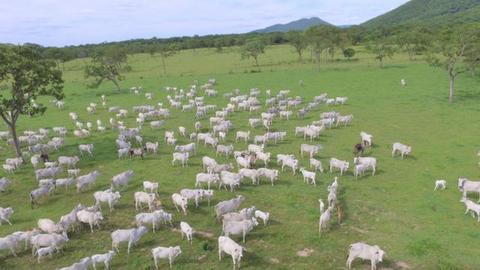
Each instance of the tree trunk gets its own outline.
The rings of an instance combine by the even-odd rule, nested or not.
[[[16,131],[16,121],[12,121],[11,125],[9,124],[8,124],[10,131],[12,135],[14,146],[17,157],[22,157],[22,155],[20,147],[18,140],[18,137]]]
[[[450,81],[449,98],[449,102],[452,102],[453,100],[454,93],[455,81],[455,76],[451,75],[450,76]]]
[[[256,57],[254,57],[256,67],[259,67],[258,62],[258,58]]]
[[[379,58],[380,68],[383,68],[384,67],[383,62],[383,58]]]
[[[163,71],[163,75],[166,76],[166,69],[165,58],[166,57],[162,56],[162,61]]]
[[[113,78],[112,81],[115,85],[118,91],[120,91],[121,90],[118,82],[116,78]]]

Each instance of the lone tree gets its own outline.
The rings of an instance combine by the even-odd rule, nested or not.
[[[346,59],[347,57],[347,60],[350,60],[353,56],[354,58],[354,56],[356,52],[353,48],[347,48],[343,50],[343,54]]]
[[[380,40],[375,40],[373,44],[371,44],[367,45],[366,49],[375,55],[375,59],[379,61],[380,67],[381,68],[385,67],[384,66],[384,59],[387,58],[392,58],[392,57],[395,53],[395,48],[393,45],[389,44],[387,40],[385,39],[378,39]]]
[[[16,129],[18,120],[21,115],[26,115],[33,116],[39,114],[43,114],[46,110],[46,106],[36,102],[37,96],[52,96],[59,100],[63,98],[63,86],[62,73],[59,69],[55,61],[46,59],[41,56],[39,52],[29,47],[21,46],[15,46],[13,47],[0,47],[0,116],[8,127],[12,136],[17,157],[21,157],[21,152]]]
[[[150,55],[154,56],[157,52],[161,57],[163,69],[163,75],[166,76],[166,58],[172,56],[178,52],[178,48],[177,44],[173,43],[169,44],[152,44],[149,50]]]
[[[259,67],[258,62],[258,58],[260,54],[264,54],[265,52],[265,43],[262,39],[258,38],[257,39],[249,40],[241,47],[241,57],[242,59],[246,59],[253,58],[255,61],[255,66]]]
[[[104,80],[112,81],[116,87],[119,92],[120,88],[119,82],[125,78],[121,73],[130,71],[131,69],[127,62],[128,55],[124,49],[116,47],[108,47],[108,48],[101,50],[96,51],[92,56],[91,64],[86,65],[85,70],[85,78],[91,78],[94,80],[86,85],[92,88],[96,88],[100,86]]]
[[[447,73],[450,81],[449,88],[449,101],[452,102],[454,97],[456,80],[459,75],[473,69],[474,71],[479,62],[477,61],[480,57],[480,28],[479,24],[468,24],[459,29],[446,28],[438,35],[431,52],[427,58],[428,63],[433,66],[442,67]]]
[[[330,43],[328,39],[331,32],[331,26],[321,25],[319,26],[314,26],[309,28],[305,33],[309,44],[312,50],[312,53],[315,58],[315,61],[317,65],[317,69],[320,70],[320,58],[323,51],[328,49]]]
[[[295,31],[291,31],[287,33],[287,38],[290,44],[295,50],[295,51],[298,55],[300,63],[301,61],[302,63],[302,59],[303,51],[308,47],[308,43],[304,33],[302,32]]]

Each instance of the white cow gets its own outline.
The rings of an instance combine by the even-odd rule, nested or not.
[[[302,167],[301,169],[300,167],[300,171],[302,174],[304,179],[304,183],[305,181],[308,185],[310,182],[315,186],[316,186],[316,182],[315,177],[316,179],[316,173],[305,170],[306,169]]]
[[[367,146],[371,147],[373,143],[372,141],[373,139],[373,135],[367,133],[363,131],[361,131],[360,134],[362,143]]]
[[[185,216],[186,214],[187,216],[187,210],[186,210],[188,206],[188,199],[185,197],[177,193],[173,193],[171,197],[174,205],[178,212],[179,210],[179,205],[182,210]]]
[[[117,253],[119,253],[119,247],[120,243],[124,242],[128,242],[128,247],[127,252],[129,255],[131,247],[131,246],[136,244],[140,239],[142,236],[148,232],[147,228],[143,226],[139,226],[141,227],[131,229],[127,229],[117,230],[111,233],[112,243],[112,250],[116,250]]]
[[[161,259],[168,259],[170,268],[172,268],[173,261],[182,253],[180,246],[176,246],[174,247],[157,247],[151,250],[153,259],[154,259],[155,268],[158,269],[158,260]]]
[[[11,216],[14,212],[13,208],[11,207],[4,208],[0,207],[0,225],[2,225],[2,221],[6,222],[10,225],[12,225],[13,224],[9,221]]]
[[[192,244],[193,236],[193,230],[191,226],[187,223],[182,221],[181,223],[180,221],[180,225],[182,237],[183,240],[184,236],[185,236],[188,242],[190,242],[190,244]]]
[[[371,260],[371,270],[376,270],[376,263],[382,263],[385,252],[376,245],[373,246],[360,242],[350,245],[349,254],[347,259],[346,266],[351,270],[351,264],[356,258],[360,258],[364,260]]]
[[[147,204],[150,211],[151,210],[152,210],[154,206],[154,203],[156,199],[156,194],[154,193],[148,193],[140,191],[134,193],[135,208],[137,212],[142,206],[142,204]]]
[[[480,205],[470,200],[465,197],[461,197],[463,198],[459,201],[464,203],[466,208],[465,214],[468,214],[468,212],[471,212],[472,216],[473,217],[477,216],[477,222],[480,222]]]
[[[80,144],[79,147],[80,154],[83,155],[84,152],[88,153],[91,156],[93,156],[94,145],[92,144]]]
[[[106,253],[102,254],[96,254],[91,256],[91,260],[93,268],[96,270],[96,264],[99,263],[104,263],[106,269],[108,270],[111,261],[116,254],[115,251],[111,250]]]
[[[354,164],[358,165],[361,164],[365,166],[367,170],[368,169],[371,169],[372,171],[372,175],[375,175],[377,162],[376,158],[372,157],[355,157],[354,160]]]
[[[220,236],[218,239],[218,247],[219,261],[221,261],[222,257],[222,253],[225,253],[231,256],[233,261],[233,269],[235,270],[238,263],[238,268],[240,268],[240,262],[243,256],[243,254],[244,248],[227,236]]]
[[[279,179],[278,178],[279,173],[278,170],[263,168],[259,168],[258,170],[257,168],[258,176],[261,177],[265,177],[269,179],[270,179],[272,187],[273,185],[274,187],[274,182]]]
[[[441,190],[445,190],[446,188],[447,182],[444,180],[436,180],[435,182],[435,186],[434,191],[438,189]]]
[[[349,166],[349,162],[336,159],[337,158],[331,158],[330,161],[330,172],[332,172],[334,168],[336,168],[340,169],[341,175],[348,170]]]
[[[100,204],[103,202],[104,203],[108,203],[110,211],[110,213],[113,209],[115,204],[117,204],[121,196],[119,192],[112,192],[110,189],[106,191],[98,191],[93,194],[94,197],[96,202],[95,203],[99,208],[101,210]]]
[[[210,189],[211,183],[217,183],[220,179],[218,175],[219,174],[202,173],[198,173],[196,176],[195,188],[196,187],[200,187],[201,183],[207,183],[208,187],[208,189]]]
[[[155,193],[158,194],[158,191],[159,183],[157,182],[143,181],[143,187],[145,192]]]
[[[188,152],[174,152],[172,155],[172,167],[175,163],[175,161],[180,161],[180,162],[182,165],[182,167],[188,166],[189,154]]]
[[[397,142],[392,145],[392,158],[396,153],[397,151],[400,152],[402,159],[403,159],[405,155],[409,155],[411,152],[411,146],[409,146],[402,144],[398,142]]]
[[[93,228],[95,224],[99,229],[100,227],[100,223],[103,219],[103,214],[99,211],[93,212],[86,210],[79,210],[76,215],[78,220],[82,223],[84,223],[89,224],[91,232],[92,234],[93,232]]]

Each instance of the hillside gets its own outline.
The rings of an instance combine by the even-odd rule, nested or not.
[[[366,27],[391,26],[408,23],[446,24],[454,24],[468,22],[480,21],[480,0],[411,0],[405,4],[391,11],[361,24]]]
[[[310,18],[304,18],[284,24],[277,24],[261,29],[252,31],[252,32],[259,33],[285,32],[291,31],[294,30],[305,30],[312,26],[319,25],[330,25],[329,23],[317,17],[312,17]]]

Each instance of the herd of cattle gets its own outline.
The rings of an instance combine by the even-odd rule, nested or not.
[[[197,121],[188,135],[186,127],[178,126],[178,135],[190,139],[191,143],[179,145],[174,131],[164,131],[164,142],[174,146],[171,164],[187,166],[191,157],[196,155],[199,145],[212,148],[216,155],[223,155],[236,161],[237,172],[233,163],[219,164],[213,157],[202,156],[202,169],[196,176],[194,189],[185,188],[170,196],[175,209],[187,215],[188,202],[194,202],[196,208],[206,199],[209,207],[214,194],[213,185],[233,192],[240,187],[244,179],[250,179],[253,185],[259,185],[261,179],[266,179],[273,186],[279,177],[279,170],[271,168],[272,153],[266,151],[269,144],[276,144],[284,140],[287,135],[287,131],[272,131],[273,120],[287,121],[294,117],[303,118],[320,105],[330,106],[343,105],[348,101],[347,97],[329,98],[327,94],[316,95],[311,102],[305,102],[302,97],[289,97],[290,90],[281,90],[274,96],[271,90],[265,90],[265,110],[258,98],[262,93],[257,89],[251,89],[249,93],[242,95],[238,89],[224,95],[230,102],[223,108],[217,111],[217,106],[204,103],[206,98],[216,96],[215,83],[213,79],[203,86],[192,85],[188,91],[174,87],[166,87],[169,109],[159,102],[157,106],[145,105],[134,106],[133,111],[137,114],[135,127],[126,127],[125,120],[129,114],[128,110],[115,106],[109,107],[108,112],[112,114],[109,122],[111,131],[119,132],[116,141],[118,158],[130,157],[143,159],[147,153],[158,154],[159,142],[144,141],[141,128],[149,121],[151,129],[156,130],[164,127],[172,109],[177,109],[183,112],[195,110]],[[60,156],[54,161],[50,161],[49,154],[61,150],[68,132],[66,127],[52,127],[53,138],[49,129],[43,128],[36,131],[24,131],[19,141],[25,150],[23,158],[7,158],[3,167],[6,173],[12,174],[24,164],[24,160],[30,159],[38,186],[29,193],[32,207],[43,204],[53,192],[75,186],[77,192],[84,192],[94,186],[101,172],[93,171],[82,175],[77,165],[80,160],[79,156]],[[87,224],[92,233],[104,220],[101,204],[107,204],[111,212],[120,200],[122,190],[134,178],[134,171],[129,170],[112,177],[110,189],[93,192],[95,203],[92,207],[79,204],[57,222],[43,217],[37,221],[38,228],[30,231],[19,231],[0,238],[0,250],[7,249],[15,256],[21,242],[26,250],[30,246],[38,261],[60,250],[80,224]],[[158,182],[143,181],[143,191],[134,192],[135,209],[140,212],[146,204],[149,212],[138,213],[134,218],[137,228],[121,229],[111,232],[112,250],[84,258],[70,266],[61,269],[86,269],[91,265],[95,268],[97,263],[104,263],[107,269],[122,243],[128,243],[127,253],[148,231],[150,225],[154,233],[162,224],[173,226],[173,214],[164,210],[161,206],[158,194]],[[214,206],[215,215],[222,225],[222,235],[218,237],[218,254],[221,261],[223,252],[231,256],[234,269],[239,267],[245,248],[229,237],[240,235],[244,244],[248,235],[258,224],[258,218],[267,226],[270,216],[269,212],[260,210],[253,206],[239,210],[246,197],[238,195],[229,200],[220,202]],[[289,168],[294,175],[298,170],[302,175],[305,183],[316,186],[317,172],[324,173],[324,168],[321,161],[315,157],[322,149],[322,145],[302,143],[299,150],[302,158],[306,153],[309,158],[309,170],[299,165],[299,161],[294,154],[276,154],[276,165],[281,167],[282,172]],[[294,136],[302,135],[305,141],[313,141],[326,129],[348,125],[353,120],[353,115],[340,115],[337,111],[322,112],[319,119],[310,125],[295,127]],[[363,149],[373,145],[373,136],[363,131],[359,134],[361,142],[354,147],[353,174],[357,179],[370,170],[374,176],[378,160],[373,157],[362,157]],[[260,118],[250,118],[247,123],[252,130],[263,126],[266,134],[253,136],[250,130],[235,131],[235,142],[243,142],[247,145],[245,150],[235,150],[233,144],[226,144],[226,138],[234,126],[229,116],[240,111],[254,112]],[[340,220],[341,210],[337,198],[339,184],[337,176],[328,188],[327,209],[320,198],[319,234],[327,228],[335,208]],[[384,252],[379,246],[355,243],[350,246],[347,264],[349,268],[355,258],[370,260],[372,270],[383,260]],[[464,201],[468,211],[472,211],[480,218],[480,206],[466,198],[466,192],[480,192],[480,183],[459,178],[459,187],[464,194]],[[168,259],[171,268],[173,262],[182,252],[180,246],[152,248],[151,253],[157,268],[159,259]],[[75,126],[72,134],[79,139],[87,138],[95,128],[91,122],[82,123],[75,112],[68,113]],[[328,165],[330,173],[337,169],[342,176],[350,167],[350,162],[332,157]],[[191,243],[195,231],[188,223],[180,221],[180,230],[183,236]],[[392,156],[398,153],[403,157],[412,151],[410,146],[395,142],[392,147]],[[5,222],[9,224],[14,211],[11,207],[0,208],[0,223]],[[95,151],[94,144],[79,144],[79,154],[93,156]],[[7,191],[12,181],[4,177],[0,179],[0,192]],[[109,129],[98,119],[96,131],[102,133]],[[0,132],[0,138],[12,143],[10,132]],[[96,103],[90,103],[86,110],[90,114],[96,114]],[[214,115],[209,118],[209,127],[204,127],[201,122],[214,110]],[[443,189],[447,186],[445,180],[438,180],[435,189]],[[132,87],[131,92],[137,95],[143,90],[139,87]],[[102,94],[102,107],[107,108],[107,98]],[[54,101],[57,107],[63,110],[64,102]],[[148,101],[153,98],[153,93],[144,93]],[[66,171],[66,178],[58,177]]]

